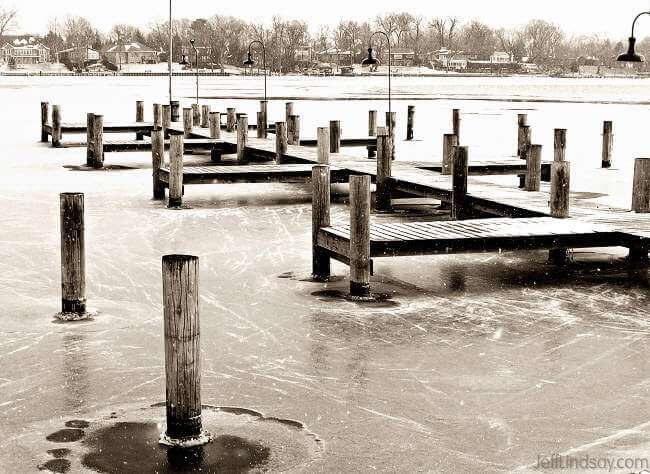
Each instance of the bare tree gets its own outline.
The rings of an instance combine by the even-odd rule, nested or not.
[[[548,62],[556,56],[557,50],[561,44],[564,37],[562,30],[555,24],[542,20],[537,19],[529,22],[524,29],[524,36],[526,43],[527,54],[532,61],[538,64],[543,64]]]
[[[0,36],[2,36],[7,32],[13,29],[17,26],[17,15],[18,11],[14,8],[0,7]]]
[[[502,29],[496,30],[495,35],[497,40],[502,50],[515,58],[522,58],[526,53],[526,44],[524,34],[522,29]]]
[[[460,46],[463,50],[476,55],[482,59],[486,59],[494,52],[495,38],[494,31],[487,25],[477,20],[474,20],[469,23],[464,25],[460,32]]]

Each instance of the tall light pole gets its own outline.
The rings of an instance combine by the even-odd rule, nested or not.
[[[373,57],[371,43],[374,36],[378,34],[384,35],[387,41],[388,49],[388,99],[389,111],[388,130],[390,136],[392,136],[392,130],[391,87],[391,52],[390,39],[387,33],[383,31],[377,31],[371,35],[369,39],[368,58],[362,61],[362,65],[374,65],[378,64],[378,60]]]
[[[635,47],[636,39],[634,35],[635,26],[638,19],[643,15],[650,15],[650,11],[645,11],[638,14],[634,19],[632,24],[632,28],[631,35],[629,38],[628,52],[622,54],[617,57],[617,61],[626,62],[634,62],[639,63],[644,61],[643,56],[635,53]]]
[[[169,100],[170,106],[172,101],[172,44],[173,40],[172,33],[172,0],[169,0],[169,27],[168,31],[169,35],[168,61],[168,71],[169,93]]]
[[[262,46],[263,56],[264,78],[264,100],[267,100],[266,69],[266,64],[265,47],[262,41],[258,40],[254,40],[249,44],[248,51],[248,55],[247,59],[243,64],[251,67],[255,64],[251,56],[251,46],[256,43]]]
[[[196,103],[198,106],[199,102],[199,74],[198,55],[198,51],[196,47],[195,46],[195,41],[194,39],[190,39],[190,43],[195,52],[195,57],[196,79]]]

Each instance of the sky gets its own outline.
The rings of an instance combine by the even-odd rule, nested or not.
[[[329,0],[325,2],[315,2],[311,0],[297,0],[271,1],[267,0],[211,1],[172,0],[174,18],[195,18],[208,17],[214,14],[232,15],[247,20],[254,20],[268,23],[275,13],[287,19],[299,19],[307,21],[312,32],[316,32],[321,24],[336,25],[341,19],[363,21],[374,18],[378,14],[401,10],[423,15],[428,18],[453,15],[464,21],[478,19],[494,27],[513,27],[524,23],[533,18],[541,18],[558,24],[569,34],[602,34],[616,39],[628,36],[634,16],[641,11],[650,10],[650,0],[540,0],[536,1],[526,0],[405,0],[398,2],[387,0],[358,1],[342,0]],[[14,6],[19,10],[18,27],[13,33],[45,33],[49,19],[56,17],[62,21],[67,15],[84,16],[103,33],[108,32],[113,24],[124,23],[145,27],[152,21],[165,21],[169,13],[169,0],[113,0],[107,1],[53,0],[0,0],[0,5]],[[650,34],[650,15],[639,20],[637,30],[639,38]]]

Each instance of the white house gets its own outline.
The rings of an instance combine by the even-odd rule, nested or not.
[[[513,59],[512,55],[509,54],[505,52],[499,51],[495,51],[490,57],[490,63],[497,64],[506,64],[514,62]]]

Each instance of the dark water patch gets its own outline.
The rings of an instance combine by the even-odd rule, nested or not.
[[[210,443],[196,448],[168,448],[158,443],[160,432],[157,423],[121,422],[99,430],[83,442],[92,450],[82,457],[82,463],[86,468],[105,473],[189,473],[198,471],[205,472],[227,472],[231,473],[246,472],[267,462],[270,455],[270,449],[255,441],[250,441],[240,437],[227,435],[218,436]]]
[[[62,458],[68,456],[71,452],[71,450],[67,448],[59,448],[55,449],[51,449],[46,452],[55,458]]]
[[[50,434],[46,438],[46,440],[56,442],[74,442],[79,440],[83,438],[85,434],[84,430],[73,428],[69,428],[67,429],[63,429]]]
[[[49,471],[55,473],[65,473],[69,472],[71,466],[71,462],[66,459],[53,459],[43,464],[38,466],[38,469],[42,471]]]
[[[88,422],[84,420],[70,420],[65,423],[66,428],[67,427],[72,428],[86,428],[89,426],[89,422]]]
[[[89,167],[85,165],[64,165],[63,167],[72,171],[109,171],[130,170],[143,169],[143,168],[131,166],[121,165],[105,165],[101,168],[97,168]]]

